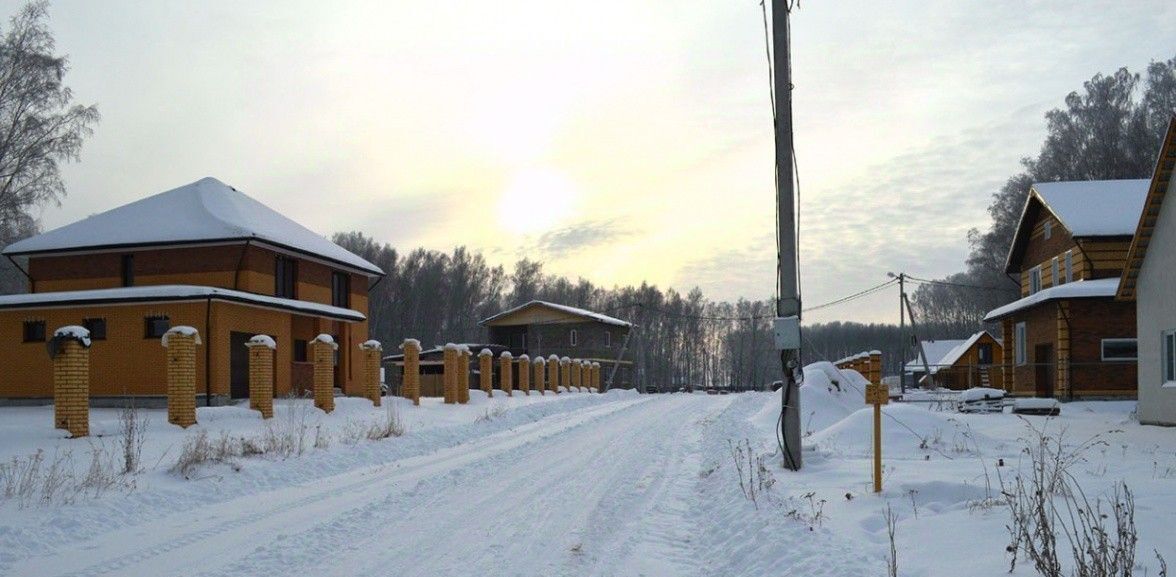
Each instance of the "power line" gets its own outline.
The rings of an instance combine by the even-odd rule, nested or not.
[[[851,295],[818,305],[805,309],[804,312],[810,312],[830,307],[868,296],[897,283],[897,280],[893,279],[867,289],[858,292]]]
[[[925,279],[908,275],[906,277],[914,282],[924,284],[951,286],[955,287],[1010,292],[1014,289],[1011,288],[977,285],[947,281]]]

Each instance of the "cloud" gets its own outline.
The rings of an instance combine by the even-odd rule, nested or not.
[[[637,234],[625,219],[614,218],[599,220],[587,220],[578,222],[563,228],[546,232],[538,237],[534,249],[552,258],[561,258],[584,249],[609,243]]]

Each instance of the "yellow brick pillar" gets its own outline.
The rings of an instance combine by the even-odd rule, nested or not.
[[[467,346],[462,345],[458,368],[459,368],[458,379],[459,386],[457,392],[458,394],[457,399],[460,404],[467,404],[469,401],[470,379],[470,366],[472,354]]]
[[[1058,301],[1057,308],[1057,342],[1055,380],[1055,396],[1061,398],[1070,398],[1070,354],[1069,307],[1069,303],[1065,301]]]
[[[337,346],[332,337],[326,334],[321,334],[309,343],[310,353],[313,364],[313,389],[315,406],[328,414],[334,410],[334,359]]]
[[[532,363],[534,371],[534,387],[541,395],[545,395],[546,387],[545,379],[546,363],[544,358],[540,356],[537,356]]]
[[[256,335],[245,344],[249,352],[249,401],[251,409],[259,411],[265,420],[273,417],[274,359],[276,344],[272,338],[266,335]]]
[[[445,344],[443,352],[443,398],[445,404],[457,404],[457,399],[458,377],[457,375],[458,365],[458,359],[460,352],[458,346],[452,343]]]
[[[493,397],[493,354],[489,349],[483,348],[479,354],[479,380],[481,390],[489,397]]]
[[[559,357],[553,354],[548,357],[546,365],[547,367],[547,389],[558,394],[559,385],[560,383],[560,361]]]
[[[569,392],[571,391],[571,359],[565,356],[561,358],[559,362],[560,370],[559,385]]]
[[[405,339],[401,347],[404,352],[401,387],[401,394],[404,398],[412,400],[414,405],[420,405],[420,358],[421,346],[419,341],[415,339]]]
[[[168,422],[185,428],[196,423],[196,346],[201,343],[196,329],[186,326],[176,326],[168,330],[161,339],[162,344],[167,350],[167,366]]]
[[[361,354],[363,386],[364,396],[370,400],[375,407],[380,407],[382,403],[380,385],[380,369],[382,353],[382,344],[375,340],[369,340],[360,344]]]
[[[519,389],[527,396],[529,396],[530,390],[530,363],[529,356],[524,354],[519,357],[518,363]]]
[[[88,330],[79,326],[66,326],[56,330],[50,346],[53,368],[54,410],[55,428],[66,430],[73,438],[89,436],[89,350],[91,343]]]
[[[1003,389],[1010,394],[1015,393],[1015,372],[1013,368],[1016,348],[1015,335],[1011,318],[1006,317],[1002,322],[1002,350],[1003,360],[1002,364],[1003,378]]]
[[[882,356],[881,351],[874,350],[869,352],[870,381],[875,384],[881,384],[882,374]]]
[[[508,351],[503,351],[500,355],[499,359],[500,381],[500,388],[509,396],[513,396],[513,382],[512,365],[513,359],[512,354]]]
[[[578,392],[582,392],[584,383],[583,374],[583,361],[579,359],[572,360],[572,383]]]
[[[601,392],[601,366],[599,362],[593,362],[592,368],[593,378],[593,386],[598,394]]]

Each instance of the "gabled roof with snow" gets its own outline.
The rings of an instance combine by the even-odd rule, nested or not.
[[[1116,299],[1123,300],[1134,300],[1138,278],[1154,232],[1166,194],[1174,188],[1176,171],[1176,113],[1171,118],[1164,138],[1162,142],[1146,199],[1129,250]],[[1171,251],[1171,247],[1162,247],[1158,250],[1166,248]]]
[[[1118,277],[1092,280],[1081,280],[1044,289],[1033,294],[992,310],[984,318],[985,322],[997,320],[1012,313],[1030,308],[1052,300],[1083,298],[1106,298],[1115,296],[1120,281]]]
[[[359,311],[307,301],[282,298],[222,288],[190,285],[153,285],[103,289],[20,294],[0,296],[0,309],[39,308],[67,306],[138,303],[183,302],[211,300],[227,302],[233,302],[349,321],[363,321],[367,317]]]
[[[967,342],[967,339],[942,339],[940,340],[933,340],[921,341],[921,342],[931,374],[935,374],[938,370],[942,360],[949,353]],[[917,353],[915,359],[908,362],[905,368],[906,372],[920,372],[924,370],[922,359]]]
[[[133,202],[7,246],[2,252],[8,255],[71,252],[143,246],[225,241],[254,240],[347,266],[371,275],[383,275],[380,268],[215,178],[207,177],[195,182]]]
[[[1041,208],[1052,213],[1073,237],[1132,236],[1135,232],[1150,183],[1148,179],[1046,182],[1033,183],[1025,203],[1015,235],[1006,260],[1006,272],[1018,272],[1013,266],[1028,243],[1031,230]]]
[[[632,327],[631,323],[617,318],[584,309],[538,300],[533,300],[526,303],[480,321],[481,325],[505,325],[516,324],[509,321],[511,317],[524,311],[540,308],[559,313],[555,316],[566,319],[569,317],[623,327]],[[556,317],[543,322],[560,322]],[[517,324],[531,324],[530,321]]]
[[[980,331],[974,334],[961,344],[949,351],[939,360],[938,364],[945,367],[954,365],[962,357],[983,337],[986,335],[992,336],[986,331]],[[1001,341],[994,338],[998,343]]]

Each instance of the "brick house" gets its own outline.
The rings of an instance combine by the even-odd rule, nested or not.
[[[379,268],[216,179],[206,178],[12,244],[2,250],[5,257],[27,259],[29,294],[0,296],[0,367],[0,400],[31,402],[52,399],[52,369],[45,347],[46,336],[62,325],[83,325],[90,329],[94,345],[91,349],[91,393],[97,403],[125,397],[162,398],[166,393],[165,356],[159,338],[170,326],[187,325],[198,329],[203,344],[198,348],[197,379],[199,402],[208,405],[248,396],[248,358],[245,340],[260,333],[276,339],[275,394],[301,389],[312,379],[306,343],[322,332],[334,336],[340,346],[335,371],[336,386],[348,394],[360,394],[359,344],[367,339],[368,282],[383,275]]]
[[[1148,180],[1115,180],[1035,183],[1030,190],[1006,262],[1006,273],[1019,276],[1022,298],[987,313],[985,322],[1001,322],[1005,348],[1003,378],[1006,390],[1013,394],[1063,398],[1134,397],[1136,392],[1136,332],[1134,304],[1114,299],[1147,190]]]
[[[620,319],[583,309],[542,301],[534,300],[480,321],[488,330],[489,343],[505,346],[515,357],[526,353],[530,358],[556,356],[582,359],[601,363],[602,384],[608,381],[610,373],[616,368],[616,375],[611,386],[615,388],[629,388],[633,387],[632,362],[627,357],[626,345],[631,323]]]
[[[1138,417],[1142,424],[1176,425],[1176,289],[1176,200],[1166,200],[1167,194],[1172,193],[1176,160],[1176,115],[1170,121],[1159,155],[1144,205],[1128,255],[1116,298],[1122,301],[1135,303],[1137,311],[1138,346]]]

